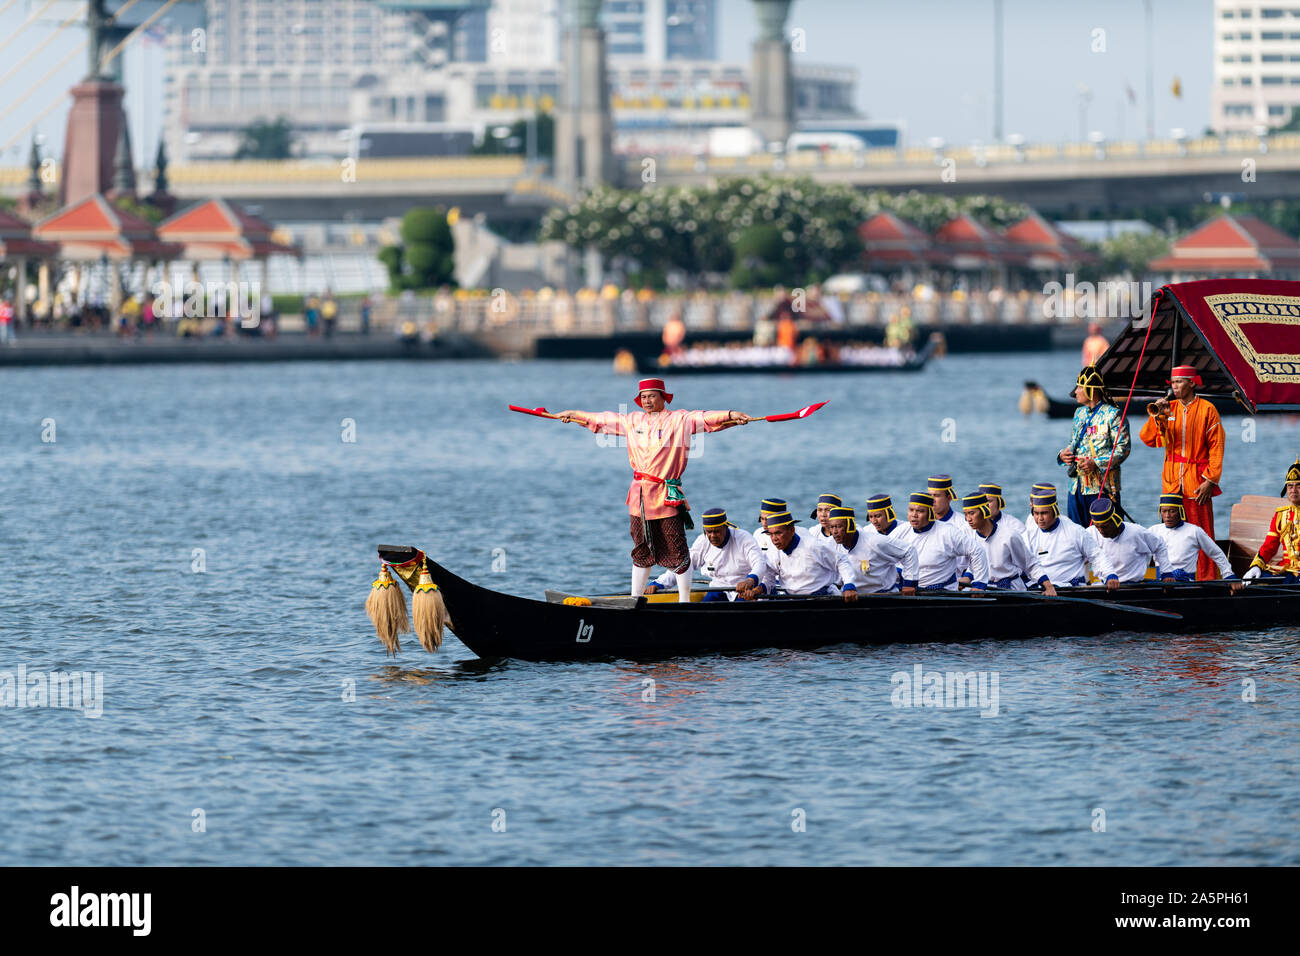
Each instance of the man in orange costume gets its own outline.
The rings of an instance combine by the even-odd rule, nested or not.
[[[1083,344],[1081,357],[1082,361],[1082,367],[1086,367],[1096,365],[1102,354],[1106,352],[1109,346],[1109,342],[1102,333],[1102,326],[1097,323],[1090,323],[1088,330],[1088,335]]]
[[[1162,475],[1162,494],[1181,494],[1187,521],[1200,527],[1213,539],[1214,533],[1212,498],[1222,493],[1219,484],[1222,475],[1225,435],[1217,409],[1208,401],[1195,395],[1194,387],[1203,384],[1200,375],[1193,366],[1177,366],[1172,369],[1169,382],[1176,401],[1161,399],[1141,429],[1140,438],[1146,445],[1166,449]],[[1197,580],[1214,580],[1219,576],[1211,558],[1202,551],[1198,560]]]

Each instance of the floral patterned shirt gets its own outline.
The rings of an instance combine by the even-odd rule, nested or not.
[[[1097,494],[1101,492],[1101,478],[1109,466],[1108,488],[1114,496],[1120,492],[1120,465],[1130,452],[1131,443],[1127,421],[1121,426],[1121,408],[1101,401],[1093,409],[1081,404],[1074,415],[1070,447],[1074,449],[1076,458],[1090,457],[1095,461],[1098,471],[1085,476],[1080,474],[1072,479],[1069,488],[1070,493]]]

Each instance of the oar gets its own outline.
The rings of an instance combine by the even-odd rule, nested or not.
[[[995,591],[998,597],[1026,598],[1045,601],[1079,603],[1097,606],[1112,610],[1178,620],[1182,620],[1182,615],[1177,613],[1141,607],[1135,607],[1116,602],[1074,597],[1067,597],[1058,595],[1054,597],[1039,592],[1004,590]]]
[[[550,413],[543,407],[533,409],[512,405],[507,406],[511,411],[552,419],[559,419],[560,415]]]
[[[908,600],[917,599],[932,601],[957,601],[965,603],[972,601],[991,601],[993,598],[938,595],[932,596],[927,592],[921,592],[913,597],[903,595],[899,592],[865,593],[859,592],[859,599],[907,598]],[[693,581],[692,593],[706,593],[710,591],[725,592],[733,592],[738,589],[734,586],[708,587],[707,582]],[[778,599],[836,597],[842,600],[842,595],[800,595],[784,593],[761,595],[756,599]]]
[[[965,604],[976,603],[995,603],[995,598],[977,597],[931,597],[919,594],[914,597],[891,593],[885,594],[859,594],[859,600],[870,598],[874,599],[895,598],[902,603],[915,601],[920,602],[949,602]],[[783,593],[772,595],[760,595],[758,601],[783,600],[836,601],[844,603],[842,594],[830,595],[804,595]]]
[[[824,401],[804,407],[795,412],[763,416],[762,420],[773,422],[801,419],[806,418],[828,403]]]
[[[760,420],[774,422],[801,419],[806,418],[824,406],[828,402],[820,402],[805,407],[794,412],[762,416]],[[544,407],[532,408],[521,407],[512,404],[508,406],[509,410],[520,413],[551,419],[560,419],[559,415],[548,412]]]

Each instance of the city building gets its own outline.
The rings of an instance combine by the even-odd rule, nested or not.
[[[717,0],[606,0],[602,7],[601,20],[607,32],[607,54],[612,64],[622,60],[635,60],[655,64],[671,60],[711,60],[716,58],[716,36]]]
[[[564,14],[563,7],[569,0],[495,0],[487,14],[488,46],[487,61],[493,64],[507,64],[514,67],[555,67],[561,60],[560,44],[562,35],[561,18]]]
[[[165,100],[167,150],[175,163],[231,159],[238,147],[242,129],[255,120],[289,119],[297,155],[324,160],[355,156],[456,154],[491,131],[556,107],[562,98],[565,70],[561,46],[568,5],[562,0],[208,0],[205,43],[196,45],[192,34],[176,32],[168,40]],[[609,76],[616,154],[698,153],[706,149],[713,129],[746,126],[750,119],[750,64],[716,61],[716,0],[606,0],[602,9],[608,37]],[[798,62],[793,69],[796,121],[838,130],[838,121],[861,120],[855,110],[856,69]]]
[[[1300,4],[1281,5],[1275,0],[1215,0],[1213,7],[1214,63],[1210,127],[1219,133],[1254,131],[1257,126],[1273,127],[1286,124],[1300,102]]]
[[[380,85],[395,67],[437,71],[454,62],[484,63],[488,58],[488,0],[433,2],[426,0],[206,0],[206,26],[201,33],[176,30],[168,36],[164,98],[167,148],[177,162],[230,158],[238,146],[240,130],[255,118],[289,117],[303,154],[327,156],[347,154],[347,143],[339,138],[353,125],[353,92]],[[421,102],[411,113],[420,121],[440,111],[436,103]]]

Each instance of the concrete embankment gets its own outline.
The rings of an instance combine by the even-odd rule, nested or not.
[[[622,348],[643,359],[658,357],[663,345],[660,330],[613,330],[586,334],[540,335],[535,330],[509,328],[468,333],[448,331],[431,341],[403,342],[385,331],[365,335],[342,331],[327,339],[289,332],[272,339],[256,336],[229,338],[121,338],[104,334],[22,333],[10,347],[0,347],[0,366],[14,366],[378,360],[391,359],[428,360],[466,358],[611,359]],[[953,324],[918,327],[920,342],[933,330],[943,333],[950,353],[1047,351],[1053,349],[1078,349],[1085,331],[1074,326]],[[802,333],[830,341],[882,341],[884,328],[873,326],[836,326]],[[691,331],[686,342],[738,342],[752,340],[752,331],[741,329]]]
[[[459,335],[442,336],[430,342],[403,342],[388,334],[364,335],[342,333],[328,339],[286,334],[276,338],[198,339],[159,338],[122,339],[105,335],[33,335],[21,338],[11,347],[0,347],[0,366],[40,366],[251,362],[386,360],[392,359],[425,360],[459,358],[492,358],[492,351],[470,339]]]

